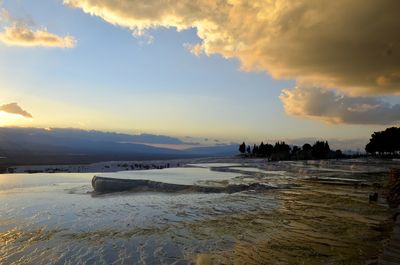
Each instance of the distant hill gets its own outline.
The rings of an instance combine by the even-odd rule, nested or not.
[[[177,138],[161,135],[143,134],[135,135],[73,129],[56,129],[22,128],[0,128],[0,166],[32,164],[65,164],[88,163],[115,160],[139,160],[162,159],[230,155],[234,154],[233,150],[238,147],[228,146],[203,147],[180,150],[150,146],[145,144],[186,144]]]

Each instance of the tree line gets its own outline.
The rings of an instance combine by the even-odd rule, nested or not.
[[[306,143],[301,147],[296,145],[290,146],[284,142],[277,141],[274,145],[268,143],[264,144],[262,141],[259,146],[255,144],[252,147],[244,142],[239,146],[239,151],[243,156],[248,157],[255,157],[266,158],[270,160],[276,161],[281,160],[297,160],[320,159],[341,158],[344,156],[341,150],[337,150],[335,151],[331,150],[329,145],[327,141],[317,141],[312,145]]]
[[[400,127],[392,127],[382,131],[374,132],[371,136],[371,138],[365,148],[365,151],[369,154],[374,156],[389,157],[398,157],[400,154]]]

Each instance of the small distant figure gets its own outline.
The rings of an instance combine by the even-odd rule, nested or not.
[[[376,192],[374,193],[369,195],[369,202],[377,202],[378,200],[378,193]]]

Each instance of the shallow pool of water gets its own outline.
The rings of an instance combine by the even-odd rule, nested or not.
[[[98,176],[108,177],[112,178],[121,179],[133,179],[131,180],[143,179],[160,182],[183,185],[195,185],[199,183],[199,182],[203,183],[211,181],[218,182],[231,180],[235,178],[243,176],[244,175],[232,172],[224,172],[214,171],[209,168],[205,167],[183,167],[181,168],[168,168],[160,170],[157,169],[151,170],[121,171],[122,172],[111,173],[107,173],[95,174]]]
[[[366,260],[373,259],[382,248],[381,242],[387,235],[386,225],[392,213],[381,196],[377,203],[370,203],[367,198],[371,192],[383,192],[371,184],[385,181],[385,171],[374,170],[374,165],[358,162],[358,167],[371,168],[374,174],[329,170],[324,172],[313,169],[316,165],[303,163],[304,170],[299,170],[298,163],[285,162],[256,167],[269,173],[261,172],[237,165],[215,165],[201,168],[197,167],[129,172],[113,173],[119,177],[143,177],[165,181],[191,181],[237,179],[248,181],[289,183],[288,187],[260,192],[243,192],[231,194],[219,193],[132,193],[128,192],[99,195],[92,192],[91,179],[94,174],[61,173],[53,174],[0,174],[0,264],[152,264],[204,264],[208,261],[218,264],[364,264]],[[308,180],[309,176],[362,179],[372,186],[334,185]],[[324,164],[326,168],[339,170],[349,167],[348,162]],[[236,173],[238,169],[245,171],[245,175]],[[216,167],[216,171],[209,170]]]

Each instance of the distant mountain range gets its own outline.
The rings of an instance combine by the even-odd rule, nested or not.
[[[207,147],[198,147],[180,150],[150,146],[155,144],[176,145],[181,145],[188,144],[177,138],[163,135],[141,134],[136,135],[74,129],[64,129],[56,128],[52,129],[30,128],[12,128],[4,127],[0,129],[0,166],[4,166],[30,164],[58,164],[89,163],[102,161],[119,160],[139,160],[180,158],[210,156],[227,156],[237,154],[238,145],[234,144],[230,145],[222,145]]]

